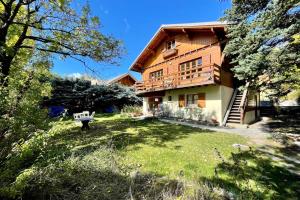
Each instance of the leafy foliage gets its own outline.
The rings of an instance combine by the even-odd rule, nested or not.
[[[77,12],[73,7],[74,2],[71,0],[62,0],[58,1],[48,0],[44,1],[36,0],[4,0],[0,2],[1,15],[0,16],[0,56],[1,82],[3,83],[5,79],[10,73],[12,63],[22,50],[51,53],[57,54],[62,56],[62,58],[70,57],[83,62],[82,57],[88,57],[96,61],[105,61],[112,62],[120,55],[122,51],[120,47],[121,42],[110,36],[106,36],[99,31],[100,25],[100,20],[96,17],[91,15],[89,5],[83,5],[81,11]]]
[[[300,12],[299,7],[299,0],[293,0],[233,0],[231,9],[227,10],[226,15],[224,19],[230,22],[228,38],[229,36],[229,41],[225,49],[226,54],[232,59],[232,62],[235,66],[233,70],[237,78],[245,82],[249,82],[251,86],[263,89],[271,89],[273,96],[278,95],[284,95],[295,89],[299,88],[300,75],[299,62],[300,64],[299,47],[299,32],[300,28],[299,17]]]
[[[106,108],[113,106],[119,109],[122,109],[124,105],[141,105],[141,98],[137,97],[133,89],[120,85],[116,84],[110,85],[91,85],[90,81],[79,79],[70,79],[54,78],[52,81],[52,85],[53,89],[51,98],[45,101],[44,105],[49,106],[64,106],[68,109],[69,113],[78,112],[85,110],[89,110],[93,111],[95,110],[102,111]]]
[[[74,9],[74,2],[70,0],[0,0],[0,158],[1,178],[0,180],[2,192],[12,194],[11,199],[15,197],[33,172],[24,170],[32,164],[39,154],[43,150],[44,140],[39,139],[46,135],[49,125],[47,115],[47,110],[41,108],[41,103],[44,97],[50,96],[51,90],[50,75],[51,60],[53,55],[57,54],[64,58],[71,57],[86,64],[83,59],[87,57],[100,62],[113,62],[122,53],[121,42],[110,36],[106,36],[100,32],[100,22],[98,18],[91,16],[89,6],[87,5],[82,6],[82,10],[78,11]],[[16,182],[14,190],[10,188],[6,191],[6,186]],[[18,174],[24,175],[16,178]]]
[[[199,130],[184,126],[165,124],[156,120],[135,120],[119,115],[112,115],[104,114],[95,116],[95,121],[91,123],[92,129],[83,133],[72,119],[55,121],[51,123],[53,127],[45,133],[34,134],[27,142],[20,145],[19,151],[14,153],[11,159],[4,165],[0,167],[0,199],[40,199],[143,199],[193,199],[197,200],[208,199],[228,199],[226,191],[215,185],[201,182],[196,179],[187,182],[187,178],[192,178],[191,174],[212,174],[216,159],[210,150],[217,142],[209,142],[216,137],[216,133],[210,133],[205,130]],[[220,151],[228,156],[231,149],[230,144],[234,140],[244,140],[239,136],[219,133],[219,137],[224,140],[218,144]],[[165,166],[169,170],[145,170],[147,166],[153,168]],[[201,159],[204,155],[210,165],[207,170],[207,163]],[[186,152],[193,152],[194,156],[186,157]],[[180,156],[181,162],[176,162],[179,158],[173,154]],[[181,170],[185,171],[179,176]],[[182,149],[178,150],[180,144]],[[141,166],[142,162],[147,162]]]

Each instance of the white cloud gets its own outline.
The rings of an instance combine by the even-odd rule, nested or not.
[[[66,77],[75,78],[80,78],[84,75],[80,73],[72,73],[67,75],[66,76]]]

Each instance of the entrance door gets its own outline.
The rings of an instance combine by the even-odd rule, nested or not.
[[[159,107],[159,106],[162,102],[162,97],[150,97],[148,98],[149,106],[150,111],[154,111],[154,108],[156,111]]]

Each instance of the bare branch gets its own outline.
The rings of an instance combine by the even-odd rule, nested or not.
[[[74,30],[68,30],[68,31],[66,30],[54,28],[44,27],[40,27],[35,25],[29,24],[28,26],[31,28],[37,29],[43,31],[55,31],[65,33],[71,35],[75,35],[71,32]],[[13,22],[13,24],[16,24],[24,26],[28,24],[26,24],[21,22]]]

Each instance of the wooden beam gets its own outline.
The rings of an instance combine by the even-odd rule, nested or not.
[[[142,67],[142,65],[140,63],[136,63],[137,68],[138,67]]]
[[[155,53],[155,51],[153,49],[149,48],[146,49],[151,53],[149,54],[154,55]]]
[[[164,29],[161,29],[161,31],[165,36],[170,37],[168,32]]]
[[[191,36],[190,31],[189,33],[186,29],[182,28],[182,32],[185,34],[188,39],[191,39]]]

